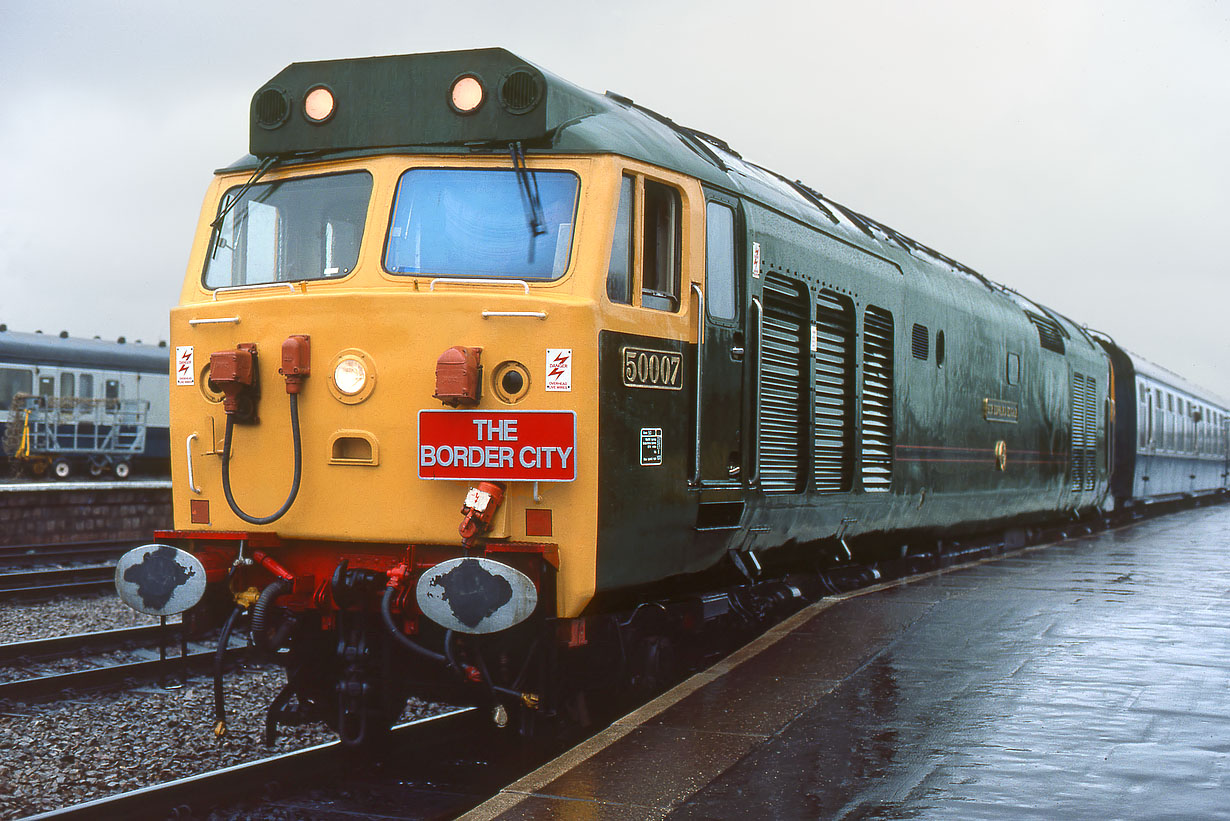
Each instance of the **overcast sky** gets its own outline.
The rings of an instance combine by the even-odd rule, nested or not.
[[[0,320],[14,330],[151,340],[167,338],[167,312],[177,299],[201,202],[211,171],[245,154],[251,93],[290,62],[499,45],[592,91],[614,90],[688,125],[723,137],[748,159],[786,174],[961,261],[1229,398],[1226,316],[1230,306],[1227,252],[1230,212],[1230,2],[1211,0],[1032,0],[1028,3],[985,0],[754,2],[492,2],[220,2],[0,0],[0,147],[4,187],[0,202]]]

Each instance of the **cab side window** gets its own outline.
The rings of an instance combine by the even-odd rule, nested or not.
[[[621,181],[620,196],[608,272],[607,287],[608,296],[612,302],[628,305],[632,304],[633,250],[632,218],[635,183],[634,177],[624,176]]]
[[[681,305],[682,201],[680,192],[672,186],[635,175],[626,175],[621,179],[620,194],[607,278],[607,295],[611,302],[677,313]]]
[[[647,180],[644,184],[644,209],[642,306],[675,312],[679,307],[679,299],[681,236],[681,209],[679,192],[668,186]]]

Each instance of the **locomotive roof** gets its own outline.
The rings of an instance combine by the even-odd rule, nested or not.
[[[521,142],[526,153],[616,154],[682,173],[775,209],[792,218],[861,247],[899,267],[920,267],[952,274],[999,295],[1024,312],[1044,314],[1084,337],[1077,323],[991,281],[973,269],[825,196],[802,183],[748,162],[719,138],[678,124],[619,95],[592,93],[500,48],[290,64],[256,92],[251,103],[250,154],[224,170],[232,172],[345,157],[392,153],[507,153],[512,142]],[[448,101],[452,85],[466,76],[479,80],[485,96],[473,111],[464,114]],[[328,91],[332,109],[315,123],[305,114],[308,95],[320,88]]]
[[[124,343],[10,331],[0,331],[0,365],[19,364],[134,371],[146,373],[167,373],[169,368],[168,348],[137,343]]]

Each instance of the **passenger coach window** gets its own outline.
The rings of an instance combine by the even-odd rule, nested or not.
[[[12,398],[16,393],[32,393],[33,375],[30,371],[11,368],[0,368],[0,409],[7,410],[10,406]]]
[[[39,381],[39,395],[46,397],[51,397],[55,395],[55,379],[51,376],[40,376]]]
[[[635,183],[633,178],[625,176],[621,179],[620,196],[608,271],[607,288],[608,296],[612,302],[629,305],[632,303],[632,273],[633,269],[632,240],[632,217]]]
[[[60,387],[59,396],[62,398],[70,398],[75,396],[75,383],[74,374],[65,372],[60,374]]]
[[[93,389],[93,376],[90,374],[81,374],[78,381],[78,397],[86,399],[93,398],[94,394]]]
[[[706,286],[708,314],[717,319],[734,319],[736,315],[734,211],[723,204],[710,201],[707,205],[706,226]]]
[[[669,186],[647,180],[644,184],[644,220],[642,266],[642,306],[676,312],[679,307],[681,232],[681,209],[679,192]]]

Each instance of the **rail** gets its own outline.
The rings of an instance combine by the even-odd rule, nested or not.
[[[90,592],[109,588],[113,585],[115,569],[113,564],[108,565],[49,570],[38,570],[0,573],[0,599],[52,594]]]
[[[270,784],[308,784],[321,779],[328,780],[341,772],[348,752],[338,740],[271,757],[79,804],[30,817],[27,821],[39,819],[160,818],[188,811],[192,816],[205,817],[207,809],[264,795]],[[389,735],[403,747],[430,750],[433,742],[439,739],[472,735],[476,724],[484,720],[476,708],[464,708],[395,726]]]

